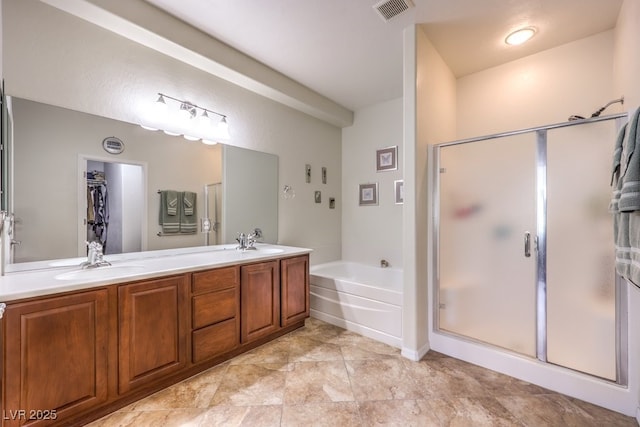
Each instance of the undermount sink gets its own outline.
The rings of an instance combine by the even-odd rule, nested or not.
[[[55,279],[60,280],[92,279],[101,279],[130,274],[142,271],[145,267],[137,265],[113,265],[109,266],[105,266],[93,268],[75,270],[62,273],[54,276]]]

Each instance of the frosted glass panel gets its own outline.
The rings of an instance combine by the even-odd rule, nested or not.
[[[535,236],[535,134],[530,134],[444,147],[440,149],[440,178],[439,243],[440,247],[439,268],[439,325],[441,329],[532,356],[536,354],[535,319],[535,280],[536,256],[533,242],[531,246],[531,258],[524,257],[524,233],[530,231],[533,240]]]
[[[616,133],[614,121],[607,121],[548,131],[547,251],[547,357],[550,362],[602,377],[616,380],[615,328],[615,282],[612,220],[607,208],[611,197],[610,178],[610,167]]]

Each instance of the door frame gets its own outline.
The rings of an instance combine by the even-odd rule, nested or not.
[[[86,257],[86,225],[87,201],[86,178],[87,166],[89,161],[108,163],[113,163],[140,166],[142,171],[141,193],[145,196],[141,199],[142,208],[141,241],[141,251],[147,251],[148,210],[147,177],[147,162],[122,159],[117,159],[86,154],[78,154],[77,181],[77,202],[78,211],[77,218],[78,231],[77,234],[77,252],[79,257]]]

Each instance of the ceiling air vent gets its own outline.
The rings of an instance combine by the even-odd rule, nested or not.
[[[385,22],[388,21],[398,15],[412,7],[413,7],[411,0],[384,0],[372,6],[376,11]]]

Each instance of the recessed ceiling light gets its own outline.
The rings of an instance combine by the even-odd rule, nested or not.
[[[509,34],[505,39],[505,44],[516,46],[524,43],[530,39],[535,35],[536,31],[535,27],[527,27],[515,31]]]

